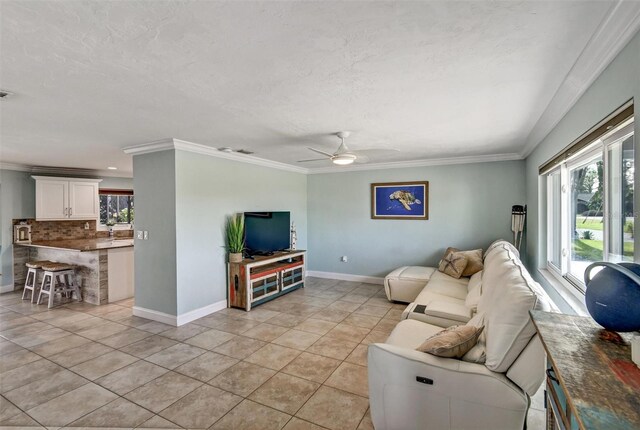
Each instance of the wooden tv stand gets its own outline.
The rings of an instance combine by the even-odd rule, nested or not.
[[[246,258],[240,263],[228,263],[228,307],[244,308],[247,312],[254,306],[258,305],[304,286],[305,270],[305,257],[306,251],[302,250],[277,252],[269,256],[256,256],[252,259]]]

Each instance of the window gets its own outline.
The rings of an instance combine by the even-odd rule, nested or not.
[[[577,153],[572,154],[570,150],[564,150],[562,162],[554,162],[551,169],[543,173],[546,179],[547,201],[547,268],[571,282],[579,290],[584,292],[584,271],[589,264],[596,261],[634,261],[634,184],[635,166],[633,116],[627,118],[613,126],[609,125],[594,139],[587,144],[582,143]]]
[[[134,199],[133,192],[128,190],[99,189],[100,209],[100,224],[104,225],[111,222],[118,224],[131,224],[134,220]]]

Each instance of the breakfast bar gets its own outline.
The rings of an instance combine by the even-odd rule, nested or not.
[[[14,248],[14,281],[24,283],[26,276],[25,262],[39,260],[48,260],[72,265],[76,267],[76,281],[81,287],[83,300],[88,303],[98,305],[133,297],[133,252],[134,240],[130,238],[120,239],[93,238],[95,239],[86,239],[37,241],[31,243],[17,244]]]

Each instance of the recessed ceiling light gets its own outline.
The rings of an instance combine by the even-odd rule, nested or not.
[[[117,167],[113,167],[111,166],[106,168],[109,170],[117,170]]]

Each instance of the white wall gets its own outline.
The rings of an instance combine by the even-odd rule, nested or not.
[[[539,274],[537,269],[546,266],[546,228],[544,214],[546,209],[544,183],[538,175],[538,167],[631,98],[640,101],[640,32],[631,41],[605,70],[559,123],[546,137],[526,160],[527,203],[529,207],[528,238],[528,268],[532,274],[546,289],[563,311],[572,312],[571,308]],[[636,158],[640,157],[640,123],[638,119],[638,106],[636,102],[635,140]],[[635,208],[637,213],[640,207],[640,171],[636,170],[635,185]],[[640,250],[640,234],[635,234],[635,248]],[[639,253],[635,253],[637,261]]]
[[[382,277],[395,268],[406,265],[436,265],[447,246],[454,246],[463,249],[484,248],[498,238],[511,239],[511,206],[525,202],[524,161],[498,162],[338,173],[310,175],[308,179],[309,243],[309,270]],[[370,183],[409,181],[429,181],[429,220],[371,220]],[[348,263],[339,262],[342,255],[348,256]]]

